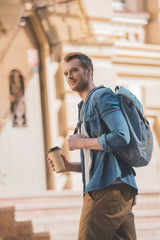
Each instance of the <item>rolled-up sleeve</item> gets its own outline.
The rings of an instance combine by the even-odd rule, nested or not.
[[[110,131],[110,133],[104,133],[98,137],[97,142],[98,140],[98,143],[104,151],[108,152],[108,153],[118,149],[125,146],[125,145],[129,144],[130,140],[130,136],[128,126],[124,117],[120,109],[119,101],[118,100],[115,96],[112,91],[107,91],[102,94],[101,94],[98,100],[98,107],[100,115],[104,122],[107,126]]]

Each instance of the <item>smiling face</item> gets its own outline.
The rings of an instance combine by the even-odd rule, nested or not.
[[[86,90],[88,86],[90,81],[92,81],[92,71],[91,67],[89,67],[86,69],[83,67],[79,59],[77,58],[73,58],[72,60],[63,63],[63,70],[65,78],[72,91],[75,91],[79,93],[84,91]]]

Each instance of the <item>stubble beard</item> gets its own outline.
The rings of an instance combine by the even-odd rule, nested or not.
[[[84,82],[80,84],[78,84],[74,87],[72,87],[74,88],[70,87],[72,91],[74,91],[78,93],[80,93],[86,90],[88,85],[88,82]]]

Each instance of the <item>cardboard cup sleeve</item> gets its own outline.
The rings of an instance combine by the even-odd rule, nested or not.
[[[53,148],[51,148],[48,152],[48,156],[52,161],[54,165],[56,173],[57,173],[61,172],[65,170],[65,165],[63,160],[60,154],[61,154],[61,149],[57,146]]]

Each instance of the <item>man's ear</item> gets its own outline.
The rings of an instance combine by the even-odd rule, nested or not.
[[[91,77],[92,75],[92,68],[89,66],[87,70],[88,77]]]

